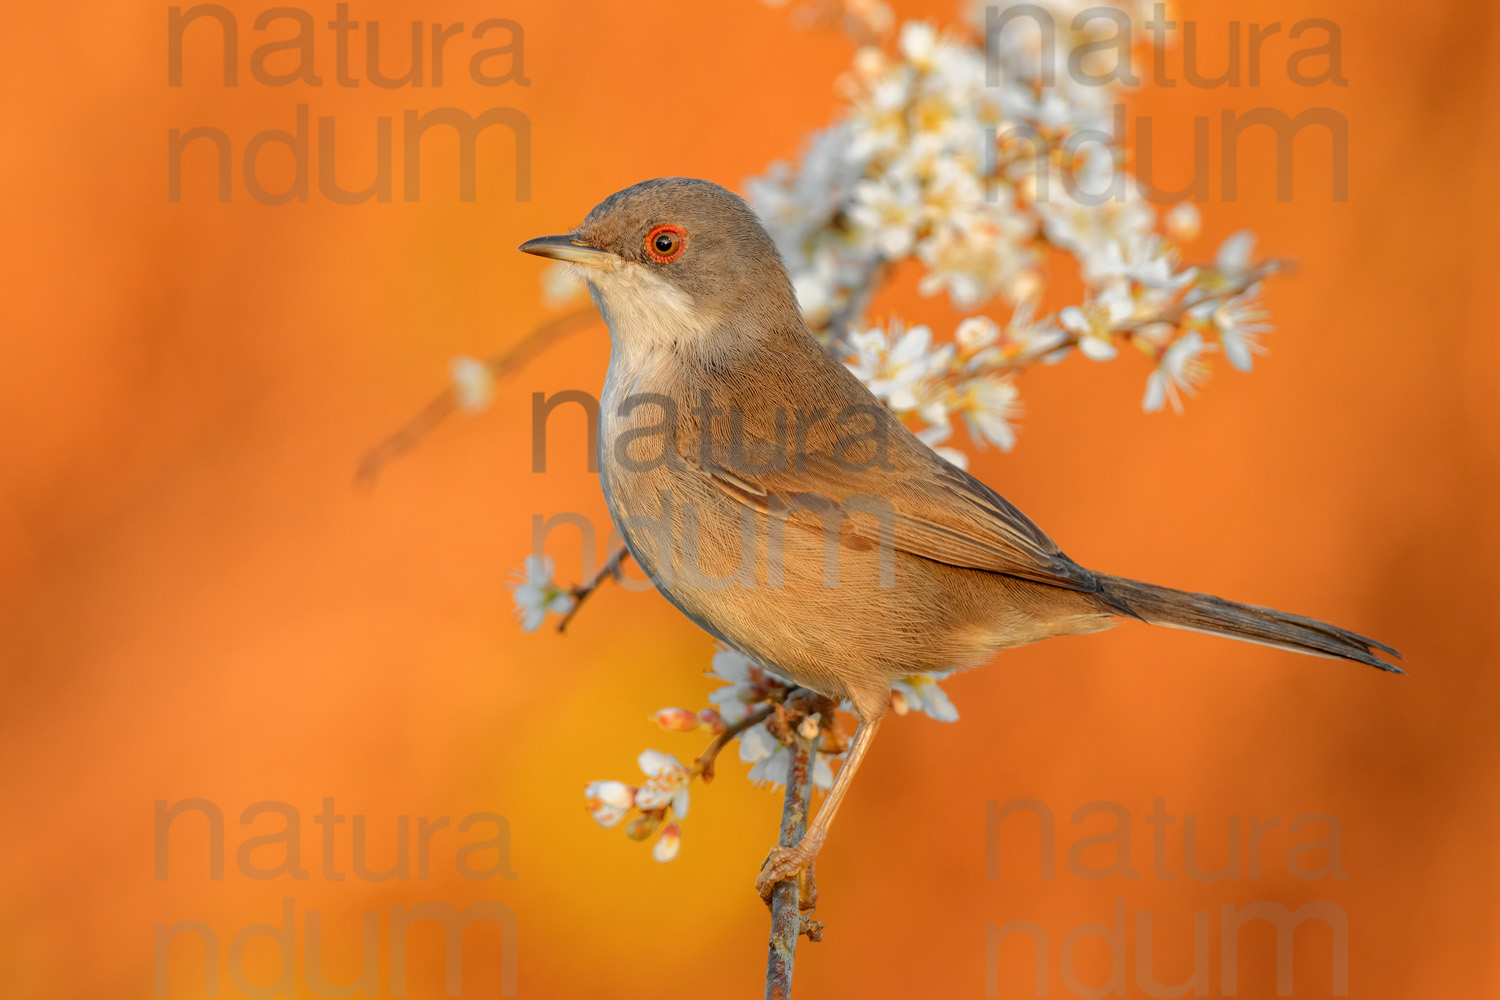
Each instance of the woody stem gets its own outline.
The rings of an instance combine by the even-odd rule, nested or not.
[[[572,588],[570,592],[574,599],[574,604],[562,617],[557,626],[557,632],[562,633],[577,614],[584,601],[608,578],[620,580],[623,574],[623,561],[630,556],[628,550],[622,543],[614,549],[594,577],[589,583]]]
[[[797,942],[804,929],[804,920],[800,908],[798,880],[795,876],[775,884],[771,898],[772,923],[769,944],[765,996],[767,1000],[790,1000]],[[806,832],[812,787],[812,769],[818,736],[807,738],[794,729],[779,840],[780,847],[790,848],[798,845]]]
[[[767,705],[727,728],[715,738],[694,763],[691,774],[702,777],[705,782],[711,782],[714,776],[714,765],[717,756],[724,746],[747,730],[766,720],[774,712],[774,705]]]

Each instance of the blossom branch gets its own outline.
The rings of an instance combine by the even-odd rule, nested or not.
[[[1285,273],[1292,268],[1292,262],[1284,259],[1269,259],[1222,289],[1201,295],[1190,302],[1183,302],[1144,317],[1126,319],[1111,328],[1114,333],[1130,338],[1139,331],[1162,325],[1180,327],[1190,310],[1212,303],[1230,301],[1246,293],[1272,274]],[[1060,351],[1078,347],[1085,336],[1077,332],[1068,331],[1058,339],[1050,342],[1044,347],[995,364],[991,371],[1008,375],[1020,373],[1039,361]]]
[[[574,586],[570,591],[573,601],[571,608],[562,615],[556,629],[558,633],[562,633],[577,614],[583,602],[607,579],[611,578],[619,582],[623,576],[623,561],[629,557],[629,550],[621,543],[611,553],[601,568],[590,582]]]
[[[777,883],[773,888],[770,903],[772,922],[768,951],[765,997],[769,1000],[788,1000],[791,994],[796,948],[799,937],[806,931],[812,940],[821,940],[821,924],[802,915],[801,894],[798,878],[792,877]],[[792,729],[793,742],[789,758],[779,842],[780,847],[796,847],[806,832],[813,783],[811,777],[818,737],[816,730],[808,737],[800,725]],[[810,885],[812,876],[810,868],[806,876]]]
[[[1203,294],[1189,301],[1184,301],[1145,318],[1129,320],[1116,327],[1118,332],[1126,334],[1158,324],[1180,325],[1191,310],[1208,303],[1225,302],[1236,298],[1254,288],[1263,280],[1273,274],[1288,272],[1292,267],[1292,261],[1274,258],[1265,261],[1247,273],[1230,282],[1226,287]]]
[[[770,703],[722,731],[696,760],[690,773],[693,776],[701,777],[705,784],[711,783],[715,775],[714,766],[718,755],[726,745],[747,730],[767,720],[775,711],[775,703]]]

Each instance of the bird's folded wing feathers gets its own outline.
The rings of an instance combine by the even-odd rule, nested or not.
[[[835,457],[834,448],[813,444],[770,471],[747,471],[748,464],[717,453],[708,463],[682,448],[684,461],[734,499],[770,515],[802,510],[822,517],[824,531],[833,526],[868,543],[881,544],[883,533],[896,550],[949,565],[997,573],[1081,592],[1098,592],[1103,588],[1097,576],[1070,560],[1040,528],[991,488],[940,457],[892,417],[888,423],[886,463],[865,466]],[[751,432],[737,427],[744,448],[752,453],[773,447],[769,440],[744,440]],[[827,521],[830,512],[843,515],[843,521]]]

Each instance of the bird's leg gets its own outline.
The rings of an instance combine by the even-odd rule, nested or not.
[[[775,847],[767,857],[756,880],[756,888],[762,898],[768,900],[775,885],[779,882],[798,875],[812,865],[823,843],[830,825],[868,748],[881,721],[881,717],[875,716],[861,722],[849,748],[848,753],[820,810],[800,842],[795,847]]]

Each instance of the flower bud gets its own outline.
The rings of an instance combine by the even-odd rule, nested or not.
[[[699,720],[695,714],[685,709],[673,707],[668,707],[659,710],[654,716],[655,722],[664,730],[679,732],[689,732],[698,728]]]
[[[660,822],[660,815],[655,813],[648,813],[638,816],[625,825],[625,835],[633,840],[643,841],[651,836],[655,831]]]
[[[660,863],[665,863],[674,859],[679,852],[681,836],[680,828],[675,822],[665,827],[653,848],[653,858]]]

